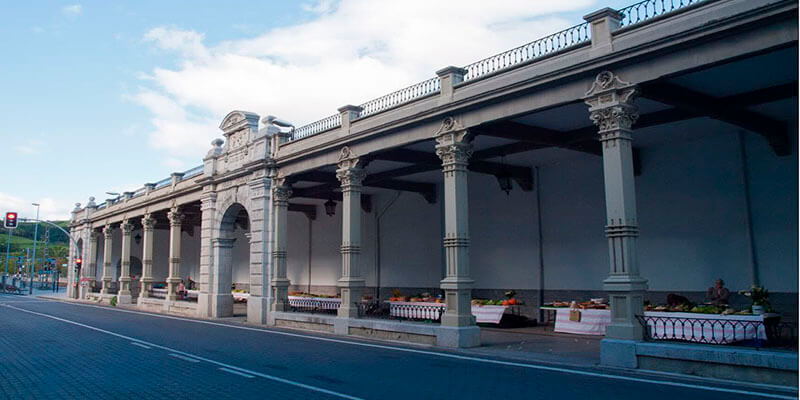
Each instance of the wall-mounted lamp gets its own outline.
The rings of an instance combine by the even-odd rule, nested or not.
[[[335,215],[336,209],[336,202],[333,201],[330,197],[324,204],[325,211],[327,215],[331,217]]]
[[[138,233],[134,236],[135,243],[138,245],[141,243],[142,236]]]

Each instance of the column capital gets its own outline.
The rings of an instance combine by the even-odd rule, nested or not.
[[[360,186],[366,176],[366,173],[363,168],[363,162],[347,145],[341,149],[338,160],[338,168],[336,171],[336,176],[343,188],[349,188],[355,186]]]
[[[155,218],[153,217],[151,213],[147,213],[142,217],[141,221],[144,230],[148,230],[152,231],[154,229],[156,222]]]
[[[89,233],[89,241],[92,242],[97,242],[101,234],[97,231],[92,229]]]
[[[288,201],[292,195],[292,190],[290,185],[286,181],[286,177],[282,177],[278,178],[274,178],[273,183],[272,189],[273,197],[273,202],[277,205],[287,205]]]
[[[442,161],[444,167],[456,165],[466,165],[472,154],[472,136],[469,130],[464,127],[453,117],[448,117],[443,120],[441,125],[434,137],[436,141],[436,153]]]
[[[113,235],[113,229],[111,225],[109,224],[108,224],[104,226],[103,231],[104,238],[107,240],[111,239]]]
[[[173,227],[181,226],[185,218],[185,214],[181,213],[178,206],[173,206],[169,212],[168,217],[170,221],[170,226],[175,226]]]
[[[638,91],[638,86],[624,81],[610,71],[602,71],[595,79],[591,87],[584,96],[585,103],[589,106],[590,118],[594,124],[598,126],[602,141],[613,138],[625,138],[630,139],[630,133],[631,127],[638,118],[638,109],[633,103]]]
[[[122,233],[125,235],[130,235],[132,232],[134,227],[133,224],[131,224],[129,219],[124,219],[122,222],[121,227]]]

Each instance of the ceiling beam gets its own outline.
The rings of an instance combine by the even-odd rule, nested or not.
[[[666,83],[653,83],[642,86],[642,95],[650,99],[682,109],[735,125],[752,132],[762,135],[778,155],[788,155],[790,151],[788,127],[782,122],[749,110],[737,104],[732,104],[724,99],[711,96],[672,84]]]
[[[305,214],[307,218],[311,220],[315,220],[317,215],[317,209],[316,205],[311,204],[307,204],[289,203],[288,206],[288,211],[293,212],[301,212]]]

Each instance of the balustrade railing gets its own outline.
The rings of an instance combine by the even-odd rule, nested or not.
[[[396,91],[386,95],[369,101],[360,105],[362,109],[358,117],[363,117],[383,111],[400,105],[425,96],[431,94],[439,92],[441,88],[439,76],[427,80]]]
[[[183,178],[181,179],[186,179],[197,176],[203,174],[204,170],[204,166],[200,165],[187,170],[183,173]]]
[[[300,127],[295,129],[290,140],[294,140],[303,138],[309,136],[331,129],[341,126],[341,114],[336,114],[322,119]]]
[[[359,317],[363,318],[380,319],[407,320],[412,320],[434,322],[439,322],[443,313],[446,311],[446,304],[436,305],[422,304],[395,303],[374,301],[366,302],[355,303],[358,309]]]
[[[623,16],[621,20],[621,27],[626,27],[638,24],[643,22],[688,6],[703,2],[709,0],[646,0],[618,10]]]
[[[585,22],[544,37],[518,47],[470,64],[465,67],[467,71],[464,77],[464,81],[468,81],[538,58],[584,43],[588,43],[591,39],[589,22]]]
[[[341,304],[341,298],[295,297],[291,297],[288,299],[289,303],[289,311],[294,312],[325,313],[332,314],[336,314]]]

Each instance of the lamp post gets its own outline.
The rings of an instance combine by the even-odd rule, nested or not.
[[[38,228],[39,212],[40,204],[36,203],[31,204],[37,207],[36,219],[37,221],[35,227],[34,239],[33,248],[33,259],[29,273],[30,273],[30,283],[29,294],[32,294],[33,288],[34,275],[36,260],[36,246],[38,238]]]

